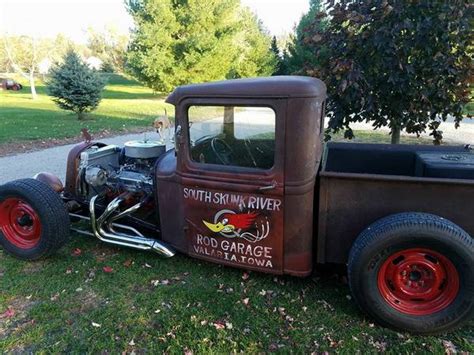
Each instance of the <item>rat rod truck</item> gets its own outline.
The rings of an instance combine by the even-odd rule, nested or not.
[[[166,100],[175,107],[174,149],[167,150],[162,129],[160,139],[127,142],[123,147],[87,141],[74,147],[68,157],[65,185],[53,174],[39,173],[34,178],[14,181],[0,187],[0,241],[5,251],[25,260],[33,260],[50,255],[66,242],[73,222],[73,230],[96,237],[106,243],[153,251],[169,258],[178,252],[212,262],[257,271],[306,277],[321,264],[347,264],[349,284],[356,303],[381,324],[418,333],[434,333],[448,331],[468,321],[474,312],[474,217],[470,208],[474,200],[474,156],[467,147],[450,147],[333,143],[322,145],[326,86],[314,77],[280,77],[234,80],[178,87]],[[89,221],[91,229],[80,228],[80,220]],[[169,126],[165,118],[157,127]]]

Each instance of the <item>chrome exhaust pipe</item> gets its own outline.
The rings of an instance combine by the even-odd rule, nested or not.
[[[151,250],[165,257],[171,257],[175,255],[175,251],[164,243],[150,238],[147,238],[135,228],[113,222],[126,216],[134,212],[140,208],[142,204],[139,203],[114,216],[113,214],[124,200],[122,197],[118,197],[111,201],[100,217],[96,218],[95,203],[98,196],[94,196],[91,200],[89,204],[90,217],[93,234],[100,240],[107,243],[128,247],[141,250]],[[133,235],[119,232],[116,229],[126,230],[133,233]]]

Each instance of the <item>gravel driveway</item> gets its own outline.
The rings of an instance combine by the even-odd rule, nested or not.
[[[8,156],[0,158],[0,185],[12,180],[31,177],[37,173],[43,171],[51,172],[59,177],[64,183],[65,179],[67,155],[71,149],[76,144],[66,145],[33,152],[20,154],[13,156]],[[136,134],[124,135],[110,138],[100,139],[100,141],[109,144],[123,145],[126,141],[143,139],[144,133]],[[155,132],[151,132],[146,135],[150,139],[159,138]]]

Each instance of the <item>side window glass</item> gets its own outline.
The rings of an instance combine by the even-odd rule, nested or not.
[[[191,106],[188,111],[188,116],[190,139],[190,157],[192,161],[204,164],[212,164],[261,169],[270,169],[274,166],[275,146],[275,123],[276,119],[275,112],[269,107],[216,106]]]

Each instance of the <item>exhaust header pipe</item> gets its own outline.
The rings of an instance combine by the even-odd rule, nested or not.
[[[164,257],[171,257],[175,255],[175,251],[165,243],[146,237],[136,229],[132,227],[120,224],[114,222],[129,215],[138,210],[142,206],[141,202],[113,216],[113,214],[119,207],[124,200],[124,198],[120,196],[111,201],[101,216],[96,217],[95,204],[98,194],[90,200],[89,206],[90,216],[93,234],[100,240],[107,243],[128,247],[141,250],[150,250],[155,252]],[[130,232],[125,234],[125,231]]]

